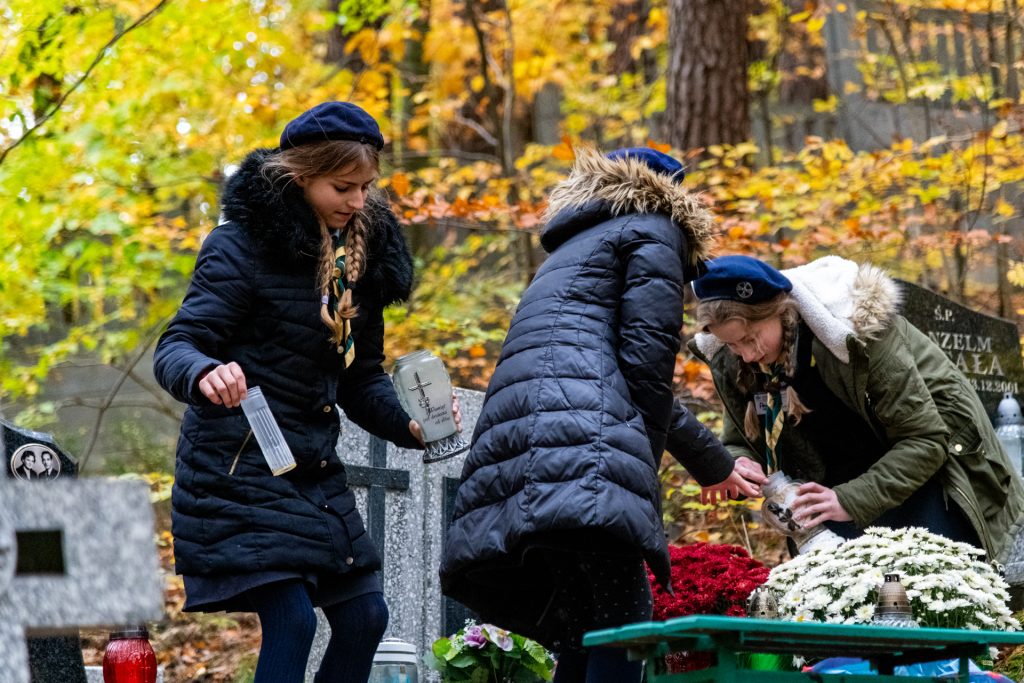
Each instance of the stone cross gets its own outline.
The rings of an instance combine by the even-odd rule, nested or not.
[[[350,487],[367,488],[366,526],[381,559],[382,566],[385,566],[385,552],[386,490],[405,491],[409,488],[409,472],[405,470],[390,469],[386,468],[388,443],[376,436],[370,436],[368,445],[369,459],[369,466],[350,465],[346,467]]]
[[[399,638],[416,646],[418,656],[422,657],[435,639],[452,632],[451,625],[462,626],[466,613],[459,604],[443,599],[440,591],[438,571],[444,536],[451,513],[451,507],[466,453],[441,461],[424,464],[421,450],[406,450],[371,436],[350,422],[344,421],[338,452],[346,467],[349,479],[370,534],[381,549],[383,568],[381,576],[390,616],[386,637]],[[483,392],[455,389],[461,405],[463,432],[467,438],[472,434],[483,399]],[[330,636],[329,626],[318,610],[318,628],[306,673],[306,682],[311,681]],[[420,680],[432,680],[424,666],[420,664]]]
[[[147,486],[142,482],[89,479],[84,480],[22,481],[0,477],[0,680],[4,683],[30,683],[27,636],[74,634],[82,627],[118,627],[159,619],[162,614],[162,593],[154,535],[154,520]]]

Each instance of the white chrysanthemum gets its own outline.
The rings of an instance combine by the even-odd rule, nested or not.
[[[923,625],[959,628],[1016,630],[1022,628],[1008,610],[1008,587],[991,566],[981,560],[984,552],[967,544],[951,541],[920,528],[899,529],[869,528],[864,535],[829,550],[819,550],[800,556],[772,570],[767,585],[781,593],[780,608],[784,618],[842,623],[864,623],[870,621],[885,572],[897,571],[901,576],[916,620]]]

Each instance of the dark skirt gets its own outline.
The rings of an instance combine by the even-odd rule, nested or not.
[[[344,574],[320,574],[291,571],[265,571],[231,576],[213,576],[183,575],[186,599],[183,611],[192,612],[245,612],[254,611],[247,592],[255,588],[280,581],[296,579],[304,580],[314,607],[325,607],[347,601],[362,595],[382,591],[379,575],[375,571]]]

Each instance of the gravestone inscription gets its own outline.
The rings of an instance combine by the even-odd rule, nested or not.
[[[953,362],[968,378],[984,404],[990,416],[994,418],[999,402],[1005,393],[1011,393],[1020,401],[1019,393],[1024,383],[1024,364],[1022,364],[1019,334],[1016,323],[973,311],[940,295],[914,284],[900,281],[904,296],[903,315],[942,349]]]

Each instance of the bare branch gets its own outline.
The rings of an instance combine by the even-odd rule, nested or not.
[[[149,348],[156,340],[170,316],[168,316],[157,323],[151,331],[135,356],[129,363],[109,391],[103,402],[97,409],[98,410],[89,441],[79,461],[79,472],[84,471],[86,465],[97,442],[104,418],[107,412],[112,406],[117,395],[134,368],[148,352]]]

